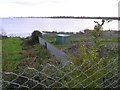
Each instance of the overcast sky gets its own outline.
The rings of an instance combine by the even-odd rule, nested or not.
[[[0,17],[13,17],[36,16],[118,16],[118,1],[120,0],[0,0]]]

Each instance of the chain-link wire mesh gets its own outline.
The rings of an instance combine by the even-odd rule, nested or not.
[[[20,67],[11,72],[3,72],[3,80],[2,78],[3,84],[3,89],[33,89],[48,88],[120,88],[120,84],[118,82],[120,78],[119,77],[120,72],[118,72],[118,66],[117,62],[118,58],[115,58],[114,60],[105,66],[103,67],[101,66],[104,60],[105,59],[102,59],[97,62],[93,65],[89,60],[85,60],[81,65],[77,66],[76,66],[72,63],[67,64],[62,66],[57,66],[53,64],[48,63],[40,70],[34,69],[36,68],[24,67]]]
[[[26,89],[33,89],[38,90],[41,88],[59,88],[57,89],[64,88],[93,88],[91,89],[98,88],[120,88],[120,76],[118,58],[119,60],[119,55],[115,55],[117,56],[111,59],[109,57],[108,59],[104,58],[100,58],[99,60],[93,62],[92,60],[86,59],[78,65],[76,65],[72,62],[70,60],[66,61],[64,59],[64,62],[70,62],[68,63],[63,63],[59,65],[58,65],[54,63],[47,63],[44,65],[40,64],[41,68],[39,70],[35,68],[31,68],[30,66],[17,66],[13,71],[9,72],[3,72],[2,75],[3,76],[2,81],[3,86],[1,87],[4,89]],[[54,49],[52,49],[53,51],[54,53]],[[58,52],[59,52],[58,48],[57,51]],[[66,57],[64,56],[63,56],[64,58]],[[107,64],[106,62],[107,59]],[[61,54],[61,51],[60,52]]]

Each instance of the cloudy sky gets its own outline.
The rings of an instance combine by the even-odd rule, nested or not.
[[[0,17],[21,17],[28,16],[118,16],[118,4],[119,0],[0,0]]]

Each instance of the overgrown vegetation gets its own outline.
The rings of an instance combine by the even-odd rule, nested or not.
[[[3,67],[3,71],[9,71],[13,70],[17,67],[24,66],[28,66],[33,67],[37,69],[39,69],[40,65],[43,64],[43,65],[47,62],[53,62],[54,60],[53,61],[51,60],[56,58],[52,57],[52,56],[46,48],[38,43],[30,44],[32,43],[27,43],[25,42],[31,41],[30,37],[28,37],[24,39],[25,38],[10,37],[8,38],[3,38],[2,43],[3,44],[2,51],[3,59],[2,57]]]
[[[84,82],[83,85],[88,85],[92,82],[91,80],[95,81],[96,80],[100,78],[100,80],[96,81],[96,83],[91,84],[93,85],[88,86],[88,88],[93,88],[100,84],[101,83],[106,82],[99,87],[101,87],[105,88],[103,87],[107,85],[108,85],[113,82],[115,80],[117,79],[112,79],[114,80],[112,82],[110,81],[104,82],[108,79],[113,75],[117,73],[119,71],[115,70],[111,72],[110,72],[113,68],[117,67],[118,53],[118,52],[117,48],[112,48],[108,47],[107,48],[105,44],[101,44],[101,40],[99,40],[102,35],[102,25],[104,25],[105,21],[103,20],[102,19],[102,24],[99,24],[98,22],[94,22],[98,24],[96,25],[95,26],[95,27],[92,34],[93,34],[94,38],[94,40],[93,38],[95,44],[93,45],[95,46],[89,46],[88,48],[85,44],[81,44],[78,48],[77,51],[77,55],[73,55],[72,53],[70,54],[74,56],[71,58],[70,58],[75,65],[78,66],[82,65],[83,63],[87,61],[89,63],[85,63],[85,65],[80,68],[81,69],[77,71],[83,71],[85,72],[84,76],[87,75],[85,76],[90,76],[95,73],[94,77],[91,77],[90,81],[88,78],[87,82]],[[80,77],[78,78],[80,81],[81,82],[85,79]],[[102,75],[105,77],[102,77],[101,79],[101,74]],[[107,76],[105,76],[103,75],[107,74]],[[71,74],[74,75],[74,74],[75,73]],[[112,53],[112,57],[111,55]]]
[[[23,44],[23,45],[27,46],[34,45],[37,43],[39,43],[39,41],[38,37],[42,37],[42,33],[39,31],[36,30],[32,32],[31,36],[24,39]]]
[[[51,42],[52,43],[58,47],[64,50],[65,50],[66,53],[70,55],[69,60],[71,60],[77,67],[81,66],[80,68],[76,70],[66,77],[66,79],[60,81],[63,83],[69,87],[70,87],[74,86],[78,88],[82,88],[82,86],[78,85],[74,85],[78,82],[84,82],[81,84],[87,86],[87,88],[94,88],[98,85],[99,88],[102,87],[109,85],[113,82],[116,81],[116,78],[112,78],[111,80],[107,80],[112,77],[119,72],[118,71],[117,67],[118,67],[117,61],[118,59],[118,50],[117,46],[112,46],[115,44],[118,44],[118,38],[114,38],[108,39],[102,37],[104,31],[102,26],[106,23],[110,22],[112,20],[102,20],[102,21],[101,25],[99,22],[95,21],[96,24],[93,31],[92,30],[92,34],[89,39],[88,36],[82,35],[75,35],[71,36],[71,44],[74,44],[72,45],[57,45],[53,43],[55,42]],[[74,79],[76,80],[72,80],[71,83],[70,82],[71,79],[68,77],[78,77]],[[50,42],[51,41],[55,39],[53,37],[50,39],[45,39]],[[97,80],[95,83],[90,83],[93,81],[94,81]],[[89,79],[86,78],[90,77],[91,75],[91,78]],[[113,43],[113,45],[110,46],[111,43]],[[93,44],[89,44],[89,42],[91,43]],[[66,69],[69,70],[69,69],[70,68]],[[103,77],[100,76],[103,75]],[[73,68],[75,67],[70,67]],[[81,76],[80,74],[81,72]],[[76,81],[77,79],[77,82]],[[101,84],[102,83],[104,84]],[[114,87],[114,84],[113,85]]]
[[[24,39],[25,38],[9,37],[5,37],[1,40],[3,40],[3,47],[2,51],[3,50],[2,54],[3,56],[2,60],[3,64],[2,63],[3,72],[13,72],[17,74],[21,73],[22,72],[27,68],[25,67],[29,67],[34,68],[38,70],[42,70],[45,67],[47,63],[52,63],[50,64],[58,65],[58,62],[57,62],[55,57],[51,55],[49,51],[43,46],[36,42],[37,43],[32,44],[27,42],[26,44],[26,41],[31,41],[31,37],[28,37]],[[8,76],[3,76],[3,79],[9,81],[17,77],[14,76],[16,75],[6,75]],[[10,84],[5,88],[10,89],[14,89],[17,87],[15,86],[11,84]],[[25,79],[23,78],[18,79],[20,80],[16,80],[17,83],[21,83],[25,81]],[[35,74],[34,72],[30,72],[28,76],[28,74],[23,74],[26,76],[27,76],[31,77],[33,73]],[[32,85],[31,81],[29,84]],[[3,84],[3,88],[4,86],[6,84]],[[46,84],[48,83],[47,81]]]
[[[32,35],[31,36],[31,40],[34,44],[39,42],[39,41],[38,37],[42,37],[42,33],[39,31],[33,31]]]

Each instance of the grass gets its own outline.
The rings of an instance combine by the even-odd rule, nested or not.
[[[70,44],[66,44],[60,45],[56,44],[56,35],[52,35],[51,37],[51,35],[47,35],[43,36],[43,40],[44,39],[48,42],[54,45],[58,48],[63,50],[67,48],[73,44],[81,44],[85,42],[89,42],[94,43],[94,39],[91,35],[81,34],[72,34],[71,36],[70,34],[70,39],[71,43]],[[118,43],[118,38],[108,38],[98,37],[100,38],[96,41],[98,41],[109,46],[110,46],[111,43],[115,45]]]
[[[2,43],[2,56],[3,54],[2,58],[3,66],[3,71],[9,70],[8,71],[15,68],[17,62],[19,62],[22,56],[21,57],[22,47],[21,45],[22,41],[20,38],[3,38]]]
[[[22,58],[18,65],[21,66],[27,66],[41,70],[40,69],[42,68],[39,66],[44,65],[47,63],[54,63],[54,58],[47,49],[43,46],[39,44],[35,44],[34,46],[27,46],[27,49],[25,45],[22,49],[23,49],[22,56]]]
[[[42,37],[44,39],[48,42],[53,44],[57,44],[55,43],[56,39],[56,36],[54,35],[52,36],[46,35]]]
[[[26,66],[33,67],[37,69],[41,69],[40,65],[45,65],[47,63],[54,63],[55,65],[56,58],[50,54],[50,52],[43,46],[39,44],[36,44],[32,46],[30,45],[22,45],[22,43],[24,39],[19,38],[15,37],[10,37],[12,38],[8,37],[10,38],[3,38],[3,42],[2,45],[3,43],[2,56],[3,54],[2,62],[3,64],[2,65],[3,71],[10,71],[14,69],[18,66]]]
[[[28,66],[32,68],[36,68],[34,69],[41,71],[47,64],[48,63],[53,65],[58,66],[58,64],[56,58],[50,54],[50,52],[43,46],[39,44],[31,45],[22,45],[21,43],[23,42],[21,38],[3,38],[3,71],[13,72],[17,74],[24,71],[26,68],[26,66]],[[14,78],[16,78],[15,75],[11,75],[13,74],[9,75],[3,76],[3,79],[7,81],[9,81],[13,79]],[[22,75],[24,75],[31,78],[31,75],[34,74],[34,75],[36,74],[34,70],[33,71],[32,73],[30,70],[30,73],[24,74]],[[16,79],[17,84],[18,83],[24,82],[24,78],[22,79],[19,78],[18,82]],[[44,73],[48,73],[47,74],[52,72],[51,68],[49,68],[49,73],[48,71],[44,71]],[[11,84],[6,87],[6,88],[11,89],[12,89],[12,85]],[[51,83],[47,81],[46,83],[45,81],[46,84]],[[36,76],[36,78],[40,78],[38,77]],[[41,78],[43,79],[47,78],[45,77],[46,78]],[[14,70],[14,71],[11,70],[15,69]],[[4,85],[3,86],[4,88]]]

